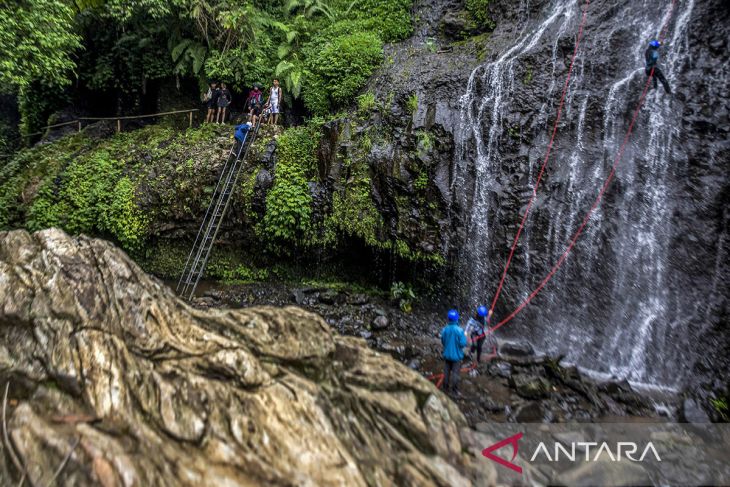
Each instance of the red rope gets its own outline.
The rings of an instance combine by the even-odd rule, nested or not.
[[[593,213],[600,203],[604,194],[614,177],[616,168],[623,155],[623,153],[632,133],[634,125],[645,100],[646,95],[654,74],[653,67],[648,76],[637,107],[633,115],[628,129],[616,158],[615,159],[610,172],[595,201],[586,215],[581,225],[571,239],[568,246],[546,277],[540,283],[537,287],[514,311],[488,331],[493,332],[507,323],[526,307],[531,301],[549,281],[561,266],[572,249],[591,217]],[[531,198],[514,242],[497,291],[490,310],[492,310],[501,291],[502,285],[517,242],[533,200],[552,146],[555,130],[561,113],[563,100],[575,56],[574,52],[559,109],[558,115],[545,159],[542,166]],[[672,0],[668,17],[659,34],[659,40],[662,41],[667,27],[671,19],[677,0]],[[438,379],[435,387],[440,388],[444,379],[444,373],[427,376],[428,380]],[[583,18],[576,43],[576,52],[587,10],[584,9]],[[471,370],[476,367],[474,363],[471,367],[463,368],[462,371]],[[496,346],[494,352],[488,358],[496,357]],[[476,339],[486,336],[486,332]],[[590,2],[587,0],[586,5]]]
[[[611,170],[595,201],[586,215],[582,223],[573,236],[566,249],[553,267],[547,275],[530,295],[512,312],[505,318],[492,328],[490,332],[493,332],[511,320],[523,309],[528,305],[531,301],[550,280],[561,266],[574,246],[578,238],[582,233],[593,213],[600,203],[605,192],[614,176],[616,168],[623,155],[626,146],[630,138],[635,122],[644,103],[647,92],[654,74],[654,68],[652,68],[646,82],[637,107],[634,113],[628,129],[616,158],[613,163]],[[661,29],[659,39],[663,38],[665,30],[672,16],[676,0],[673,0],[670,8],[670,12],[667,21]]]
[[[501,293],[506,275],[510,265],[518,242],[531,208],[537,195],[537,191],[550,156],[554,141],[562,114],[565,99],[571,77],[575,59],[576,58],[585,23],[587,16],[587,10],[590,0],[586,0],[583,11],[582,19],[579,28],[567,76],[563,88],[556,117],[548,146],[534,186],[532,195],[529,201],[516,234],[503,271],[498,287],[491,304],[490,309],[494,310],[497,301]]]

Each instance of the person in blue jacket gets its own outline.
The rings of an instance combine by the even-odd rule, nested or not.
[[[464,332],[459,325],[459,312],[453,309],[448,312],[448,324],[441,330],[441,339],[443,347],[443,351],[442,355],[445,360],[443,390],[448,393],[450,391],[458,395],[458,388],[460,368],[460,364],[464,357],[463,348],[467,346],[467,340]]]
[[[658,86],[657,81],[661,82],[667,94],[671,94],[671,90],[667,80],[657,65],[660,56],[659,51],[661,44],[658,40],[652,40],[645,52],[645,72],[647,76],[651,75],[653,68],[653,89],[657,89]]]

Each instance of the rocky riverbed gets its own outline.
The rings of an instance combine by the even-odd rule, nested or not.
[[[539,355],[527,341],[521,342],[501,342],[497,356],[485,351],[476,370],[462,373],[460,395],[452,397],[473,428],[482,422],[581,422],[677,419],[687,414],[691,420],[708,421],[707,415],[691,400],[682,401],[678,394],[670,392],[636,390],[627,381],[616,379],[601,381],[592,378],[575,367],[562,364],[559,357]],[[441,345],[438,336],[443,323],[444,306],[426,302],[417,303],[411,313],[404,313],[394,301],[383,295],[363,293],[340,284],[337,289],[320,286],[300,286],[279,282],[227,285],[209,282],[203,284],[194,305],[203,308],[243,308],[251,306],[293,304],[321,315],[327,323],[341,334],[364,338],[372,349],[387,353],[425,377],[441,373]]]

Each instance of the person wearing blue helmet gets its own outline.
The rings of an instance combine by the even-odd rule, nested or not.
[[[445,362],[444,375],[443,390],[448,393],[458,394],[458,388],[460,368],[460,364],[464,357],[463,348],[467,346],[467,340],[464,332],[459,325],[459,314],[457,310],[453,309],[448,312],[448,324],[441,330],[441,339],[443,347],[443,351],[442,355]]]
[[[667,80],[657,65],[660,56],[659,51],[661,44],[658,40],[652,40],[645,52],[645,72],[647,76],[652,75],[652,68],[653,70],[653,89],[657,89],[658,86],[657,81],[661,82],[667,94],[671,94],[671,90]]]
[[[476,351],[476,363],[479,364],[481,359],[483,345],[489,333],[488,328],[488,323],[491,313],[485,306],[479,306],[476,313],[467,323],[465,333],[471,341],[470,355]]]

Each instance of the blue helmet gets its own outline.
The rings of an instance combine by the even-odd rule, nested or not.
[[[660,43],[658,40],[654,39],[655,40],[651,40],[649,44],[651,47],[656,48],[660,47],[661,44]]]
[[[488,311],[486,307],[484,306],[479,306],[477,309],[477,315],[480,317],[485,317],[488,315]]]
[[[450,309],[448,313],[448,321],[451,322],[457,322],[459,319],[459,314],[457,310],[453,309]]]

